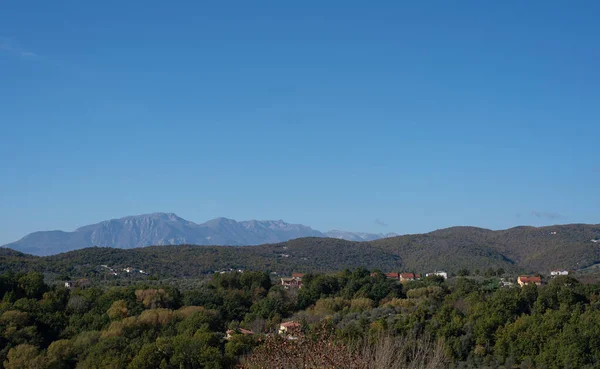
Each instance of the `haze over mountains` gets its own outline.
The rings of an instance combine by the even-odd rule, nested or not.
[[[56,231],[41,231],[32,233],[15,242],[2,246],[26,253],[40,256],[56,254],[92,246],[102,246],[126,249],[154,245],[173,245],[184,244],[207,245],[256,245],[283,242],[293,239],[307,237],[328,237],[354,241],[369,241],[397,235],[392,233],[384,234],[359,233],[340,231],[321,232],[300,224],[290,224],[281,220],[273,221],[269,220],[265,221],[252,220],[240,222],[225,218],[216,218],[200,224],[186,220],[172,213],[154,213],[109,220],[81,227],[72,232]]]

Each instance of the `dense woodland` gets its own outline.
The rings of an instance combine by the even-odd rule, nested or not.
[[[361,243],[335,239],[307,238],[276,244],[250,247],[162,246],[126,250],[95,247],[47,257],[36,257],[0,248],[0,361],[7,368],[234,368],[404,368],[600,368],[600,298],[598,246],[599,226],[570,225],[541,228],[521,227],[504,231],[492,231],[468,227],[451,228],[422,235],[412,235]],[[546,276],[551,268],[575,269],[578,280],[570,277],[545,278],[546,285],[500,288],[500,277],[513,281],[518,273],[539,272]],[[408,271],[424,274],[441,268],[451,273],[453,279],[429,278],[401,284],[379,272]],[[279,285],[279,277],[303,271],[303,289],[285,289]],[[290,339],[278,335],[279,324],[288,320],[301,323]],[[237,334],[226,340],[225,331],[252,330],[253,335]],[[76,281],[70,289],[63,285],[67,280]],[[137,272],[123,272],[130,266]]]
[[[438,276],[401,284],[378,271],[357,268],[330,274],[305,274],[302,289],[284,289],[266,271],[220,273],[182,289],[157,281],[132,281],[129,286],[114,287],[98,284],[69,289],[61,285],[47,285],[41,272],[7,273],[0,277],[0,360],[6,368],[229,368],[238,365],[245,368],[315,367],[350,368],[600,368],[600,284],[581,284],[572,277],[558,277],[541,286],[498,288],[498,277],[457,277],[446,281]],[[301,323],[291,339],[277,335],[280,322],[290,320]],[[254,335],[235,334],[227,341],[224,332],[231,329],[238,333],[240,328],[254,331]],[[463,269],[462,275],[473,274]]]

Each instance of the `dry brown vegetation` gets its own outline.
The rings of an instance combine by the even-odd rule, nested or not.
[[[240,367],[246,369],[311,369],[324,368],[335,369],[432,369],[447,368],[449,361],[441,341],[433,341],[427,338],[412,339],[406,336],[398,337],[385,333],[353,343],[345,343],[336,338],[334,330],[323,325],[314,332],[305,334],[299,331],[292,332],[293,338],[277,336],[267,337],[264,343],[249,356],[244,361]]]

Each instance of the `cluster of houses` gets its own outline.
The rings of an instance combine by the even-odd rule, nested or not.
[[[284,277],[280,278],[280,282],[283,287],[287,289],[294,288],[298,289],[302,288],[302,281],[303,273],[292,273],[292,277]],[[403,273],[393,272],[384,274],[387,278],[396,280],[402,283],[410,281],[418,280],[422,278],[421,274],[414,273],[410,272]],[[425,274],[426,277],[433,276],[439,276],[445,279],[448,279],[448,275],[445,271],[438,271],[434,272]],[[371,276],[375,276],[374,272]]]
[[[522,287],[526,285],[536,285],[538,286],[542,284],[542,282],[541,278],[538,274],[537,276],[518,276],[517,281],[518,285]],[[569,275],[569,271],[567,270],[558,269],[556,270],[552,270],[550,273],[551,277],[564,276]],[[501,284],[502,286],[502,282],[501,280]],[[508,282],[504,282],[505,284]]]
[[[107,265],[101,265],[101,267],[108,270],[108,274],[114,276],[118,276],[118,273],[112,268]]]
[[[243,273],[244,271],[243,269],[239,269],[227,268],[229,269],[224,269],[216,271],[214,271],[214,274],[219,274],[236,273]]]
[[[397,273],[385,273],[386,277],[392,279],[397,280],[402,283],[405,282],[421,279],[421,275],[413,273]],[[540,276],[518,276],[517,281],[518,285],[522,287],[526,285],[541,285],[542,281]],[[434,272],[425,274],[426,277],[435,276],[439,276],[447,280],[448,274],[442,271],[438,271]],[[569,271],[565,270],[554,270],[550,273],[552,277],[569,275]],[[514,285],[514,283],[509,281],[502,278],[499,284],[502,287],[510,287]]]
[[[118,276],[120,271],[121,272],[125,272],[125,274],[131,274],[135,273],[144,274],[149,274],[143,270],[137,268],[131,267],[127,267],[120,270],[117,270],[107,265],[100,265],[100,267],[107,270],[108,274],[114,276]]]

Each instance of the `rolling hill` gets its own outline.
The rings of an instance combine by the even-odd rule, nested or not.
[[[93,247],[45,257],[37,257],[11,252],[5,249],[0,254],[0,270],[36,270],[74,275],[92,275],[103,272],[97,266],[104,264],[120,267],[133,266],[159,276],[192,277],[228,268],[268,270],[287,275],[293,271],[306,272],[322,272],[362,266],[385,271],[407,271],[426,272],[441,269],[456,273],[459,269],[482,270],[501,268],[510,272],[538,272],[547,273],[553,268],[570,269],[579,269],[591,266],[600,262],[600,243],[591,241],[600,235],[600,225],[573,224],[539,228],[531,227],[518,227],[506,230],[494,231],[471,227],[454,227],[423,234],[407,235],[366,242],[356,242],[329,238],[311,237],[264,245],[235,247],[182,245],[176,246],[155,246],[131,249],[125,249]]]

